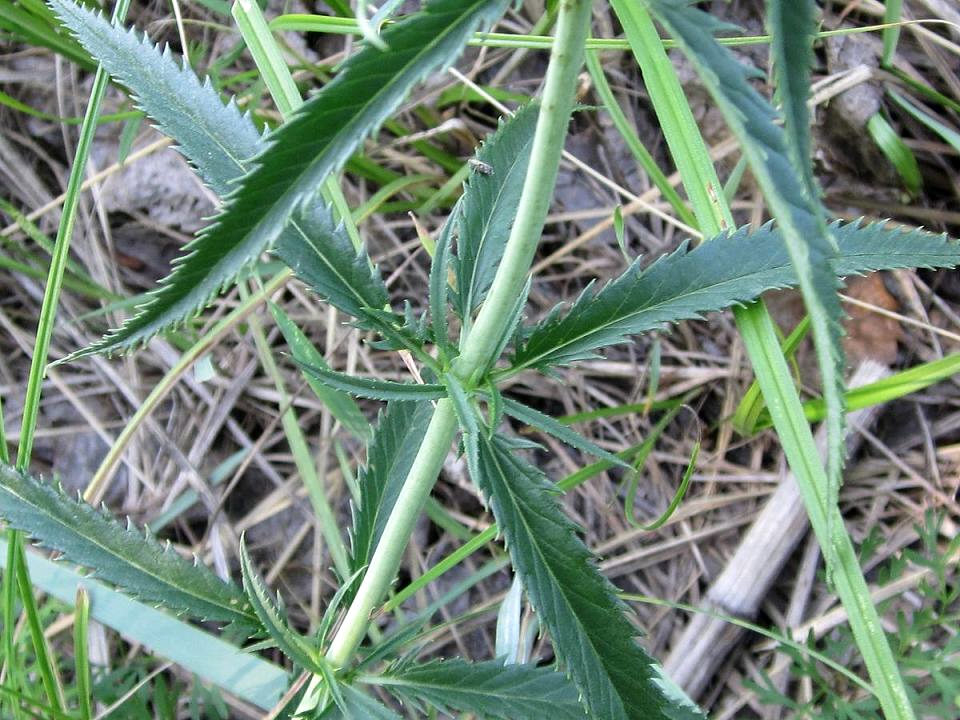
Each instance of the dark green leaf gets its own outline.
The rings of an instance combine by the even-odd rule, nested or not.
[[[662,324],[698,317],[705,313],[754,300],[766,290],[796,285],[796,276],[779,229],[767,224],[751,234],[746,226],[727,237],[719,237],[690,250],[686,244],[642,271],[638,259],[624,274],[595,293],[586,290],[565,315],[560,305],[530,331],[514,358],[514,367],[544,367],[593,357],[598,348],[625,341],[628,336],[654,329]],[[905,267],[949,267],[960,262],[960,248],[945,237],[919,231],[888,229],[883,222],[863,226],[858,222],[831,225],[839,246],[839,254],[833,269],[840,276]]]
[[[366,695],[359,690],[349,685],[340,685],[340,691],[342,698],[340,706],[333,704],[317,716],[318,720],[403,720],[401,717],[374,699]]]
[[[529,161],[538,113],[538,105],[531,103],[518,111],[512,118],[503,122],[498,130],[483,145],[478,152],[476,158],[482,171],[475,169],[464,189],[462,212],[459,224],[456,271],[459,311],[462,318],[468,318],[485,296],[501,258],[514,221]]]
[[[356,572],[368,564],[419,448],[432,414],[431,403],[391,402],[381,415],[373,440],[368,449],[366,466],[360,470],[358,482],[360,495],[358,506],[354,508],[351,535],[351,569]]]
[[[570,446],[621,467],[632,470],[632,466],[614,454],[604,450],[578,433],[549,416],[506,396],[503,401],[506,413],[532,427],[555,437]]]
[[[124,84],[161,131],[175,139],[179,148],[215,192],[228,195],[237,180],[253,167],[251,159],[267,147],[250,118],[241,114],[232,102],[224,104],[208,80],[202,83],[188,67],[183,67],[167,49],[161,53],[144,35],[111,25],[106,19],[68,0],[49,0],[62,20],[92,54],[100,59],[113,78]],[[259,257],[265,246],[225,242],[218,244],[204,242],[202,236],[188,244],[174,271],[138,310],[137,316],[96,344],[71,355],[70,359],[101,351],[111,351],[131,347],[199,312],[213,295]],[[307,282],[342,311],[365,320],[367,308],[383,309],[388,293],[365,253],[354,249],[319,197],[314,197],[281,232],[279,244],[289,248],[290,259],[301,264]]]
[[[356,396],[383,401],[417,401],[439,399],[445,396],[446,390],[443,385],[429,384],[406,383],[353,376],[317,366],[297,362],[306,374],[329,386]]]
[[[243,536],[241,537],[240,548],[240,557],[243,582],[246,593],[257,615],[265,628],[280,650],[297,665],[304,669],[315,673],[320,672],[320,666],[323,661],[318,650],[308,640],[289,628],[286,620],[252,565]]]
[[[576,687],[563,675],[553,670],[529,665],[506,665],[496,661],[470,663],[460,660],[430,662],[425,664],[401,664],[375,677],[363,677],[360,682],[382,686],[405,703],[446,712],[473,713],[483,718],[501,718],[505,720],[584,720],[586,714],[579,702]]]
[[[236,623],[245,628],[258,627],[257,618],[240,589],[219,579],[207,567],[186,560],[169,547],[163,548],[149,535],[144,536],[130,525],[124,527],[106,514],[85,503],[72,500],[57,489],[21,473],[6,465],[0,465],[0,516],[13,528],[25,531],[43,545],[59,552],[68,560],[93,570],[96,575],[114,584],[133,596],[197,618]]]
[[[592,716],[609,720],[674,718],[682,709],[666,698],[652,660],[634,640],[637,630],[624,615],[626,608],[616,596],[614,587],[595,569],[590,552],[576,536],[575,527],[563,514],[557,502],[554,488],[542,473],[518,456],[511,443],[498,436],[480,438],[480,477],[475,480],[489,499],[513,562],[542,625],[548,630],[557,656],[566,672],[571,676]]]
[[[346,429],[361,440],[368,440],[372,434],[372,428],[353,399],[347,394],[327,386],[310,376],[306,376],[308,383],[313,391],[329,410],[334,417],[341,422]],[[280,307],[273,303],[269,303],[270,310],[294,357],[298,362],[328,369],[325,360],[306,336],[292,321]]]
[[[455,219],[459,214],[459,200],[450,217],[441,231],[436,247],[431,267],[429,281],[429,300],[434,339],[443,356],[449,356],[452,348],[448,336],[448,272],[450,260],[451,243]]]

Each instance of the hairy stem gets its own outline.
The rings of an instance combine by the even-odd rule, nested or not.
[[[466,340],[455,370],[462,379],[473,378],[492,362],[503,325],[503,319],[515,305],[517,295],[522,292],[551,199],[574,96],[577,74],[581,66],[585,40],[590,24],[590,0],[562,0],[554,45],[544,87],[541,110],[534,138],[531,160],[515,222],[501,264],[475,326]],[[456,419],[450,400],[440,400],[437,405],[426,435],[384,530],[356,596],[330,646],[326,659],[337,668],[348,664],[365,634],[371,614],[395,577],[413,526],[430,492],[456,433]]]

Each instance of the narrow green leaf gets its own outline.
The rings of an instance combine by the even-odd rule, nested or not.
[[[450,400],[451,399],[460,429],[463,441],[464,453],[467,463],[469,473],[473,476],[478,475],[478,442],[480,430],[480,423],[475,409],[471,402],[470,398],[458,379],[452,373],[448,373],[444,378]]]
[[[80,715],[81,720],[89,720],[93,717],[92,706],[92,698],[91,677],[89,657],[89,634],[88,636],[90,606],[89,595],[82,585],[77,588],[75,605],[74,628],[74,653],[75,683]]]
[[[85,503],[72,500],[54,488],[19,472],[6,465],[0,465],[0,515],[13,527],[27,532],[43,545],[62,553],[66,559],[86,567],[131,595],[198,618],[237,623],[245,627],[259,625],[240,588],[223,582],[204,566],[187,561],[170,548],[163,548],[148,535],[143,535],[130,526],[125,528],[114,520]]]
[[[595,293],[585,290],[565,315],[560,305],[531,330],[513,358],[514,369],[562,364],[593,357],[596,350],[667,323],[699,317],[704,313],[752,301],[768,290],[796,285],[797,279],[779,227],[766,224],[751,234],[746,225],[729,236],[722,235],[691,250],[685,244],[671,254],[662,257],[644,271],[638,258],[622,275]],[[839,243],[839,254],[832,268],[838,276],[905,267],[944,267],[956,265],[960,258],[960,247],[941,235],[887,228],[884,222],[863,226],[857,221],[850,223],[834,223],[831,228]]]
[[[335,417],[348,431],[361,440],[368,440],[372,434],[372,428],[353,398],[318,381],[311,376],[305,375],[308,383],[313,391]],[[294,358],[299,362],[318,367],[327,368],[325,360],[306,336],[279,306],[271,302],[269,308]]]
[[[526,424],[545,433],[553,436],[565,443],[577,449],[626,469],[632,469],[631,465],[614,454],[604,450],[572,429],[549,416],[508,397],[504,397],[503,402],[506,413]]]
[[[458,309],[461,317],[467,321],[487,292],[501,258],[513,224],[529,162],[538,113],[538,104],[532,103],[520,109],[512,118],[501,122],[500,127],[478,150],[473,172],[464,188],[462,215],[459,221],[456,268]]]
[[[240,545],[240,560],[244,588],[251,604],[262,624],[278,647],[289,659],[302,668],[315,673],[320,672],[323,661],[318,649],[308,641],[290,628],[280,609],[270,596],[269,592],[253,566],[246,547],[245,539],[241,536]]]
[[[613,586],[595,569],[590,552],[577,537],[575,527],[562,513],[555,496],[555,488],[540,471],[522,459],[500,435],[480,440],[480,476],[474,479],[490,499],[499,527],[502,531],[514,565],[543,626],[549,631],[557,657],[573,680],[592,716],[606,720],[673,718],[676,707],[664,696],[652,660],[633,639],[638,631],[624,616],[625,606],[617,598]]]
[[[922,174],[916,158],[913,152],[887,120],[881,112],[876,112],[867,122],[867,131],[878,147],[895,168],[910,195],[915,196],[920,192],[923,182]]]
[[[501,718],[505,720],[583,720],[586,714],[579,702],[576,688],[564,675],[548,668],[540,668],[530,665],[505,665],[497,661],[470,663],[460,659],[416,664],[399,664],[377,676],[364,676],[359,679],[362,683],[382,686],[405,704],[448,713],[473,713],[485,718]]]
[[[349,685],[341,685],[340,690],[342,701],[340,705],[332,704],[317,716],[318,720],[404,720],[401,717],[370,696]]]
[[[460,202],[459,200],[450,217],[442,229],[433,255],[429,280],[429,298],[430,314],[433,330],[434,340],[443,358],[449,359],[449,355],[452,350],[448,335],[448,290],[449,286],[448,273],[450,262],[451,245],[453,230],[460,212]]]
[[[418,401],[439,399],[445,396],[446,390],[443,385],[431,384],[406,383],[353,376],[320,367],[298,362],[306,374],[331,387],[359,397],[385,401]]]
[[[431,403],[391,402],[381,414],[373,439],[368,448],[366,465],[358,472],[359,502],[353,509],[353,520],[351,532],[351,569],[355,572],[367,567],[405,480],[410,470],[432,414]],[[352,597],[353,590],[347,596]]]

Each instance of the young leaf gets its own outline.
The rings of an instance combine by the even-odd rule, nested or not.
[[[406,704],[424,707],[448,713],[472,713],[484,718],[501,718],[505,720],[583,720],[586,714],[579,702],[576,688],[564,675],[551,669],[525,665],[505,665],[497,661],[470,663],[460,659],[416,664],[400,664],[377,676],[364,676],[359,680],[366,684],[380,685]]]
[[[131,91],[138,105],[153,119],[158,129],[176,140],[178,147],[212,189],[222,196],[228,194],[237,180],[253,168],[251,159],[267,146],[249,117],[241,114],[233,102],[224,104],[208,80],[202,83],[188,67],[182,67],[167,48],[162,53],[143,35],[111,25],[104,17],[68,0],[49,0],[54,10],[92,55],[101,59],[106,70]],[[390,317],[368,318],[367,308],[381,309],[386,303],[387,292],[366,254],[355,250],[318,196],[301,208],[281,233],[279,243],[302,269],[305,280],[330,302],[347,314],[368,320],[374,330],[390,322]],[[99,342],[69,356],[68,360],[99,352],[129,348],[197,313],[219,289],[233,280],[242,269],[257,259],[265,246],[231,243],[211,244],[199,238],[186,245],[186,254],[126,325]]]
[[[177,316],[184,318],[197,308],[183,299],[201,286],[207,299],[239,271],[237,260],[247,261],[273,245],[299,206],[313,202],[322,182],[332,173],[337,172],[362,141],[385,120],[420,79],[443,68],[455,58],[477,27],[493,21],[505,8],[508,0],[435,0],[414,16],[387,29],[382,36],[390,49],[386,53],[368,46],[346,61],[335,79],[293,113],[288,121],[266,138],[266,148],[254,160],[253,167],[226,200],[222,213],[199,235],[172,277],[138,314],[98,346],[98,350],[117,349],[146,339],[168,326],[173,305],[177,305]]]
[[[259,626],[256,616],[238,587],[223,582],[204,566],[187,561],[170,548],[163,548],[148,535],[144,536],[130,526],[124,527],[111,518],[87,504],[69,499],[60,491],[0,463],[0,515],[13,528],[25,531],[46,547],[61,552],[66,559],[91,569],[98,576],[116,585],[134,597],[159,604],[175,612],[186,613],[197,618],[236,623],[246,628]]]
[[[302,668],[315,673],[320,672],[320,666],[323,661],[318,650],[306,639],[289,628],[286,621],[252,564],[244,540],[241,536],[240,547],[240,560],[244,589],[258,617],[277,646],[285,655]]]
[[[767,224],[751,234],[746,225],[727,237],[718,237],[689,251],[686,244],[642,271],[638,259],[622,275],[595,293],[585,290],[565,315],[560,305],[530,331],[513,359],[514,370],[527,367],[544,367],[593,357],[598,348],[625,341],[628,335],[643,333],[667,322],[675,322],[753,300],[767,290],[796,285],[796,273],[790,261],[779,227]],[[883,222],[862,226],[859,221],[844,224],[837,222],[831,228],[839,244],[839,254],[833,269],[839,276],[906,267],[949,267],[960,263],[960,248],[944,236],[915,231],[888,229]]]
[[[475,410],[466,391],[453,373],[448,373],[444,378],[445,384],[456,415],[463,441],[464,453],[470,474],[475,475],[478,471],[478,438],[480,431],[480,424]]]
[[[446,395],[446,389],[443,385],[431,384],[406,383],[353,376],[328,369],[303,363],[298,363],[306,374],[331,387],[359,397],[385,401],[416,401],[440,399]]]
[[[461,317],[467,319],[480,303],[488,290],[512,228],[529,160],[539,107],[532,103],[520,109],[511,119],[502,122],[498,130],[482,145],[475,158],[485,170],[473,172],[464,189],[462,212],[460,217],[456,267],[458,309]]]
[[[543,626],[549,631],[556,655],[580,691],[582,700],[593,717],[609,720],[676,718],[679,708],[665,697],[650,658],[632,638],[638,632],[624,615],[625,607],[616,596],[614,587],[594,568],[590,552],[576,536],[575,527],[563,514],[555,498],[552,485],[541,472],[518,456],[507,439],[480,437],[480,476],[474,480],[490,499],[498,525],[502,531],[514,565]]]
[[[621,467],[632,471],[632,466],[614,454],[604,450],[595,444],[553,418],[510,398],[504,397],[503,402],[506,413],[532,427],[555,437],[570,446]]]
[[[306,376],[311,389],[330,411],[333,416],[353,435],[362,440],[368,440],[372,434],[372,428],[354,400],[347,394],[326,386],[312,377]],[[299,362],[323,368],[327,367],[323,357],[305,335],[279,306],[271,302],[269,307],[274,319],[293,355]]]
[[[381,415],[373,440],[368,448],[366,466],[360,470],[358,482],[360,495],[358,505],[353,508],[353,524],[351,532],[351,569],[358,572],[368,564],[418,450],[432,413],[432,406],[428,403],[392,402]]]
[[[460,201],[458,201],[450,217],[442,229],[437,243],[430,270],[429,285],[429,298],[430,314],[434,338],[442,356],[449,356],[452,350],[448,335],[448,290],[449,286],[448,275],[453,228],[459,215]]]
[[[749,84],[745,68],[713,35],[724,26],[709,15],[680,0],[648,0],[658,18],[677,41],[697,71],[741,145],[742,151],[781,229],[811,323],[828,412],[826,422],[828,442],[827,478],[829,506],[836,503],[845,452],[844,438],[842,312],[832,263],[838,249],[826,226],[812,170],[807,107],[814,26],[814,6],[812,0],[773,0],[769,3],[773,53],[780,97],[784,106],[784,128],[777,126],[774,108]]]

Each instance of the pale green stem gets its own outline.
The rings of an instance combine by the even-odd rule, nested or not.
[[[528,171],[516,219],[494,282],[473,329],[464,344],[463,355],[457,362],[457,373],[464,378],[471,378],[489,366],[503,330],[503,319],[515,304],[518,294],[522,292],[549,207],[574,97],[577,75],[582,63],[584,42],[590,25],[590,0],[562,0],[554,45],[547,73]],[[372,613],[395,577],[414,524],[433,486],[456,433],[456,418],[450,400],[440,400],[406,481],[388,520],[357,593],[327,653],[327,660],[336,667],[344,667],[349,663],[365,633]],[[314,702],[321,682],[315,677],[300,709]]]

